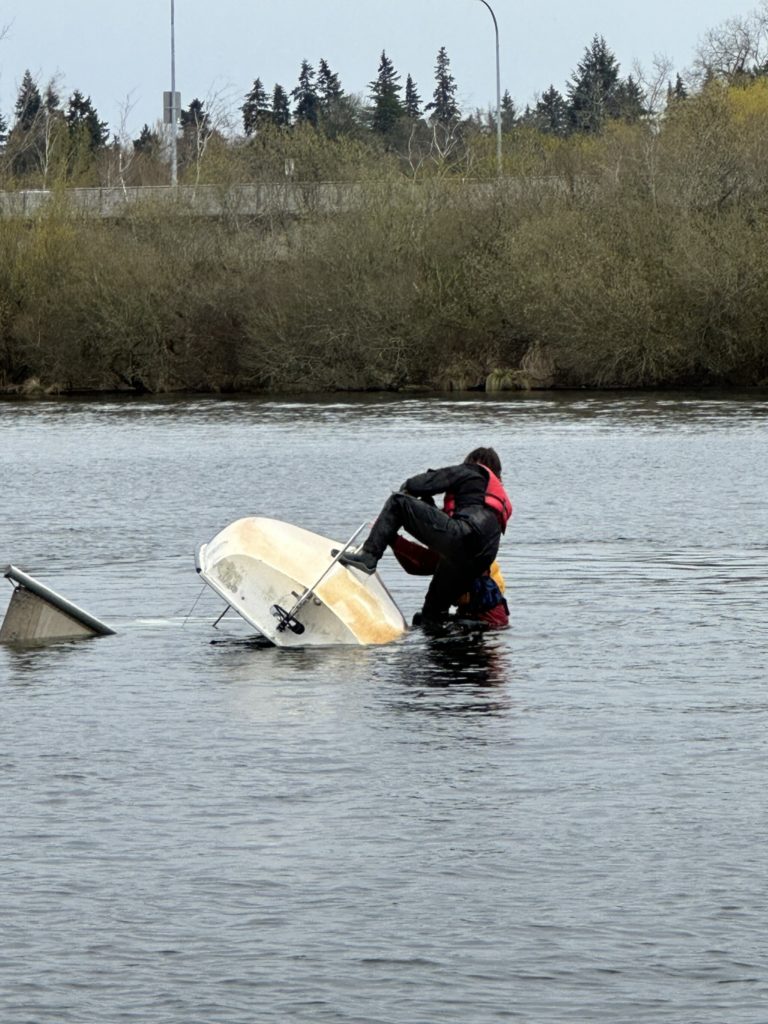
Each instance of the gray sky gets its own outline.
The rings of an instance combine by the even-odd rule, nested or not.
[[[441,45],[447,48],[462,110],[495,105],[495,40],[490,12],[477,0],[257,0],[248,4],[231,0],[175,0],[177,85],[185,107],[193,97],[212,98],[233,111],[239,128],[237,109],[256,76],[261,78],[269,92],[277,81],[289,91],[295,86],[301,61],[306,57],[314,67],[325,57],[348,93],[366,93],[376,73],[383,48],[403,78],[410,72],[424,102],[432,98],[436,54]],[[56,75],[63,100],[76,88],[89,96],[113,132],[122,125],[134,137],[145,122],[153,125],[162,115],[162,91],[170,88],[170,0],[137,0],[116,4],[98,0],[26,0],[19,2],[0,1],[0,26],[8,26],[0,47],[0,109],[10,121],[23,71],[28,67],[42,85]],[[689,66],[701,36],[730,17],[748,15],[756,5],[750,0],[655,0],[629,5],[610,0],[490,0],[499,23],[502,91],[508,89],[520,109],[553,84],[562,91],[595,33],[604,36],[626,76],[637,60],[650,72],[655,53],[667,56],[681,73]]]

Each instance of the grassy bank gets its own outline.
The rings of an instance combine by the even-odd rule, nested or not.
[[[120,219],[100,220],[74,214],[63,193],[36,218],[0,220],[0,389],[195,391],[563,386],[767,385],[768,368],[768,86],[747,89],[713,88],[669,113],[662,127],[616,125],[602,137],[560,140],[521,130],[505,141],[505,179],[481,184],[467,169],[409,176],[390,164],[362,174],[361,202],[350,213],[264,220],[190,218],[182,207],[131,206]]]

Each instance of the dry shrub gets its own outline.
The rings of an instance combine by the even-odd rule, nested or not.
[[[199,217],[187,206],[139,206],[113,221],[77,217],[60,196],[32,221],[5,217],[0,234],[0,386],[15,386],[35,376],[42,387],[171,390],[398,388],[410,385],[453,387],[575,385],[632,386],[714,382],[755,383],[768,379],[768,204],[766,197],[768,90],[758,85],[736,91],[715,86],[673,108],[661,126],[615,126],[601,138],[559,140],[524,131],[515,136],[506,160],[514,175],[499,182],[441,175],[406,178],[388,157],[374,167],[353,141],[340,146],[303,132],[288,138],[259,138],[237,156],[245,162],[268,157],[281,169],[289,144],[300,157],[303,176],[354,180],[331,210],[318,189],[305,183],[306,201],[290,213],[255,220],[232,202],[223,217]],[[227,192],[232,155],[214,146],[208,168]],[[485,164],[491,150],[486,139],[477,159]]]

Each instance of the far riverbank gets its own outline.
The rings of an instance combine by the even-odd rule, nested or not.
[[[112,217],[89,217],[62,200],[50,202],[35,218],[6,216],[0,234],[0,394],[101,392],[168,393],[293,393],[297,392],[699,387],[766,388],[768,375],[768,219],[758,197],[700,208],[685,201],[671,177],[652,196],[632,177],[611,182],[582,180],[567,190],[537,177],[468,190],[454,180],[407,181],[401,178],[368,185],[354,208],[329,215],[313,210],[299,215],[189,217],[182,205],[136,203]]]

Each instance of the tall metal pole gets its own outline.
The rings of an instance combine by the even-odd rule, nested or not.
[[[171,114],[171,185],[176,188],[178,179],[177,170],[177,125],[178,113],[176,109],[176,83],[175,60],[175,11],[174,0],[171,0],[171,102],[170,106]]]
[[[493,20],[495,32],[496,66],[496,118],[497,140],[497,172],[500,177],[502,174],[502,140],[501,107],[500,70],[499,41],[499,33],[497,20],[494,12],[490,4],[485,0],[480,0],[486,7],[489,11]]]

